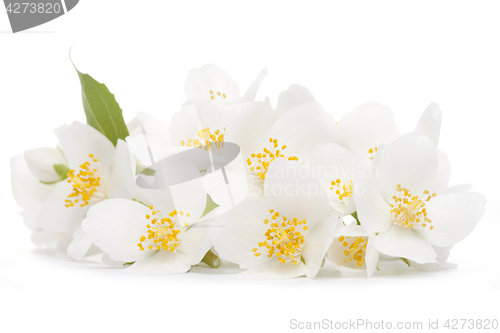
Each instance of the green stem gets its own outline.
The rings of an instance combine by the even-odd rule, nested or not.
[[[206,254],[202,260],[202,262],[208,265],[209,267],[214,268],[218,268],[220,265],[220,260],[218,256],[214,254],[210,249]]]

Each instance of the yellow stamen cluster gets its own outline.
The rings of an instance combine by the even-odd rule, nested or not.
[[[184,215],[185,213],[181,211],[174,210],[168,214],[168,217],[160,217],[160,210],[154,210],[152,205],[150,205],[151,214],[144,215],[149,223],[146,225],[147,229],[147,235],[140,236],[140,241],[137,245],[140,251],[144,251],[146,246],[148,250],[152,250],[156,251],[161,250],[168,250],[174,253],[179,246],[179,240],[178,236],[181,231],[178,225],[178,220],[177,215]],[[186,216],[189,217],[190,213],[186,213]]]
[[[301,253],[308,227],[305,219],[300,221],[295,217],[291,219],[288,219],[284,216],[280,218],[280,213],[270,209],[271,217],[271,221],[265,218],[264,223],[267,224],[271,222],[270,227],[265,233],[266,240],[262,242],[258,243],[260,249],[256,248],[251,249],[254,253],[255,257],[259,257],[262,253],[257,251],[267,252],[268,259],[275,255],[279,262],[283,264],[291,261],[294,265],[298,263],[301,257]]]
[[[216,149],[220,149],[224,147],[224,134],[220,130],[216,130],[213,134],[208,127],[205,129],[201,129],[197,134],[198,138],[194,139],[195,140],[189,139],[186,143],[184,140],[180,142],[181,146],[193,147],[202,148],[208,151],[210,151],[215,148]]]
[[[212,101],[215,97],[216,96],[223,97],[221,98],[226,98],[226,94],[225,93],[217,92],[215,94],[213,90],[208,91],[210,92],[211,97]]]
[[[370,153],[370,158],[368,159],[372,160],[374,159],[374,157],[375,153],[379,150],[378,149],[377,147],[373,148],[370,148],[368,151],[369,155]]]
[[[432,221],[427,216],[427,211],[424,204],[436,196],[436,193],[431,193],[427,190],[423,192],[422,198],[416,195],[414,195],[406,188],[398,184],[396,187],[396,195],[393,196],[394,203],[390,204],[392,211],[394,223],[404,227],[411,228],[418,226],[427,227]],[[434,226],[430,226],[430,230],[434,230]]]
[[[346,182],[342,183],[340,179],[338,179],[333,181],[332,180],[330,190],[334,190],[340,201],[344,201],[344,199],[350,200],[352,196],[353,192],[353,184],[352,180],[347,180]]]
[[[67,176],[69,179],[66,181],[73,184],[73,192],[67,196],[70,198],[65,200],[65,207],[74,207],[75,204],[80,204],[81,208],[89,204],[90,199],[96,194],[100,185],[100,177],[96,176],[98,169],[90,167],[91,163],[87,161],[80,165],[80,169],[77,174],[76,171],[72,169],[69,170]],[[91,154],[89,156],[94,164],[99,161]]]
[[[286,149],[286,145],[282,145],[281,151],[278,148],[278,144],[277,139],[269,138],[270,145],[270,149],[266,148],[263,149],[263,153],[255,153],[251,154],[251,157],[247,159],[247,163],[250,167],[251,171],[255,172],[260,179],[265,180],[265,176],[267,172],[269,165],[277,158],[283,158],[285,157],[281,152]],[[293,160],[297,161],[299,158],[292,156],[287,158],[289,160]]]
[[[362,266],[365,262],[365,257],[368,239],[369,238],[361,236],[359,237],[352,237],[348,236],[346,237],[342,236],[337,239],[342,245],[345,249],[344,250],[344,254],[345,258],[344,263],[349,263],[356,260],[356,266]]]

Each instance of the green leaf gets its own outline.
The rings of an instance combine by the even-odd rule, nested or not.
[[[400,258],[404,263],[408,265],[408,267],[410,267],[410,263],[409,263],[408,259],[400,257]]]
[[[80,73],[75,67],[81,83],[82,91],[82,100],[87,120],[87,124],[96,129],[104,135],[116,146],[118,139],[125,139],[129,134],[127,127],[123,118],[122,111],[114,96],[104,84],[100,83],[87,74]]]
[[[67,173],[68,175],[69,168],[67,165],[63,164],[57,164],[53,166],[56,172],[61,178],[62,180],[66,178],[67,178]]]

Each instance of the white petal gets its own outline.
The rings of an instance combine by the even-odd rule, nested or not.
[[[39,229],[39,227],[37,223],[38,216],[42,207],[42,205],[37,205],[25,210],[20,213],[23,217],[25,224],[29,229],[34,231]]]
[[[154,138],[160,141],[165,143],[167,145],[171,146],[169,128],[171,125],[159,119],[154,118],[143,112],[139,112],[136,117],[131,121],[133,128],[129,127],[130,136],[134,137],[138,135],[146,135]]]
[[[171,140],[170,125],[159,120],[151,117],[145,113],[139,112],[137,116],[133,121],[133,129],[129,129],[130,135],[125,139],[129,149],[133,155],[137,157],[146,167],[150,165],[154,162],[151,161],[150,154],[153,154],[154,161],[158,160],[173,147]]]
[[[31,208],[35,206],[43,204],[56,185],[54,184],[50,185],[41,183],[30,171],[24,157],[20,155],[12,158],[10,162],[11,172],[11,182],[13,195],[18,205],[25,209]]]
[[[146,258],[137,261],[128,268],[126,270],[127,273],[138,274],[171,274],[184,273],[191,269],[191,265],[188,258],[176,250],[176,252],[161,250]]]
[[[339,199],[339,197],[335,192],[335,188],[331,190],[331,182],[340,179],[341,185],[349,181],[355,181],[357,173],[359,167],[354,155],[349,151],[336,143],[332,143],[323,146],[319,146],[315,149],[314,149],[309,161],[315,177],[319,178],[323,186],[327,192],[332,203],[332,205],[339,213],[344,214],[347,208],[346,204]],[[356,211],[353,198],[348,202],[349,208],[347,215],[349,215]]]
[[[183,106],[181,110],[172,116],[172,122],[170,128],[171,141],[174,146],[180,145],[182,141],[186,142],[190,139],[193,140],[197,138],[198,131],[202,128],[201,121],[199,117],[197,109],[195,104],[188,104],[190,105]]]
[[[211,100],[213,96],[215,99],[223,99],[227,101],[236,101],[240,99],[238,87],[232,78],[225,72],[216,66],[208,64],[200,68],[195,68],[190,71],[186,79],[184,88],[187,100]]]
[[[365,261],[366,265],[367,275],[369,277],[373,276],[374,273],[377,268],[379,260],[379,252],[376,248],[375,243],[375,237],[369,237],[365,255]]]
[[[211,227],[211,223],[205,222],[203,223],[198,223],[194,225],[184,232],[180,241],[179,246],[177,250],[185,256],[189,261],[190,265],[195,265],[199,263],[210,249],[212,245],[209,236],[209,228]]]
[[[228,184],[225,183],[225,179],[222,170],[216,170],[218,171],[204,175],[204,187],[214,202],[221,206],[221,210],[225,211],[232,208],[240,203],[248,196],[249,190],[249,174],[248,176],[244,173],[234,171],[231,167],[224,168],[227,178]]]
[[[468,184],[462,184],[460,185],[456,185],[443,190],[438,193],[447,194],[455,193],[468,192],[471,188],[472,190],[472,185]]]
[[[342,225],[342,224],[336,229],[333,241],[327,252],[329,260],[330,260],[335,268],[342,272],[354,273],[361,271],[366,271],[367,276],[371,277],[376,269],[379,258],[379,254],[374,245],[375,234],[369,233],[364,230],[362,226],[354,224]],[[340,236],[349,237],[367,237],[368,239],[367,247],[365,251],[365,264],[358,267],[356,262],[352,261],[345,263],[345,257],[344,253],[345,249],[342,242],[338,241]]]
[[[131,187],[135,185],[135,161],[130,154],[126,144],[123,140],[118,140],[113,160],[113,169],[108,181],[107,198],[117,198],[132,199]]]
[[[72,242],[73,238],[72,231],[68,233],[62,234],[62,235],[56,245],[56,256],[59,257],[66,257],[67,255],[67,249],[70,243]]]
[[[266,133],[272,124],[273,118],[272,108],[268,98],[263,102],[247,103],[238,105],[234,111],[229,116],[227,122],[225,136],[224,138],[226,142],[231,142],[237,144],[240,148],[244,156],[248,157],[252,153],[261,152],[264,147],[267,147],[269,142]]]
[[[269,138],[277,139],[279,147],[285,145],[288,147],[281,152],[286,156],[296,156],[300,159],[309,156],[313,147],[334,142],[335,142],[336,132],[335,121],[332,115],[324,111],[323,106],[316,102],[311,102],[289,109],[286,114],[271,127],[267,133],[266,137]]]
[[[56,245],[60,239],[62,235],[62,234],[58,233],[54,233],[49,231],[43,230],[37,230],[39,231],[34,231],[31,236],[31,240],[37,247],[46,248],[55,248]]]
[[[439,247],[445,247],[450,246],[460,241],[470,234],[484,214],[486,200],[484,196],[478,193],[472,192],[461,192],[463,193],[444,194],[440,194],[425,203],[428,214],[428,218],[432,221],[426,228],[420,227],[415,230],[432,244]],[[434,230],[429,230],[432,224]]]
[[[276,121],[280,118],[290,109],[297,106],[311,102],[315,102],[315,98],[308,89],[304,87],[296,84],[289,86],[288,90],[281,92],[279,96],[276,110],[274,118],[274,121]]]
[[[347,121],[351,124],[339,124],[339,127],[347,127],[349,140],[348,145],[350,150],[355,154],[361,157],[369,157],[369,149],[377,147],[383,144],[387,144],[391,142],[395,139],[400,136],[400,132],[395,123],[392,111],[386,106],[373,102],[369,102],[361,105],[352,110],[352,118],[344,117],[340,123]]]
[[[115,267],[120,267],[124,265],[124,262],[116,261],[111,259],[108,254],[104,253],[102,256],[102,260],[104,264]]]
[[[61,182],[57,183],[54,189],[49,196],[42,207],[38,216],[37,221],[38,226],[49,231],[66,233],[71,232],[78,226],[85,217],[87,211],[89,206],[80,207],[77,203],[72,207],[65,207],[67,196],[73,192],[73,188],[72,184],[65,181]]]
[[[81,164],[91,160],[89,156],[91,154],[98,159],[101,166],[100,172],[104,179],[108,177],[111,171],[114,148],[113,144],[102,134],[91,126],[77,122],[73,122],[70,126],[64,126],[60,128],[58,132],[60,145],[68,162],[69,168],[77,170]]]
[[[186,213],[178,215],[181,224],[196,222],[204,212],[207,200],[207,194],[203,187],[203,181],[202,176],[191,159],[193,153],[206,153],[203,149],[192,148],[188,150],[168,157],[159,161],[150,167],[156,170],[155,175],[151,177],[146,177],[138,176],[136,180],[138,186],[142,187],[143,191],[133,191],[134,198],[148,205],[152,204],[155,208],[160,210],[163,214],[167,214],[175,210],[182,211],[189,214],[189,218]]]
[[[410,266],[417,269],[421,271],[433,271],[444,270],[453,269],[457,268],[458,265],[453,263],[441,263],[443,264],[437,263],[429,263],[419,264],[415,262],[411,261],[408,262],[410,262]]]
[[[39,180],[45,182],[55,182],[61,180],[61,176],[57,174],[57,173],[54,167],[56,165],[66,165],[67,163],[65,159],[60,150],[53,148],[39,148],[26,151],[24,155],[26,162],[32,174]]]
[[[262,222],[271,215],[268,210],[266,201],[253,197],[249,197],[244,201],[233,209],[221,215],[214,218],[210,230],[210,235],[214,248],[219,254],[221,258],[240,265],[240,267],[245,269],[259,265],[269,260],[265,254],[255,257],[255,252],[252,251],[253,248],[259,248],[258,243],[266,240],[265,232],[269,227]]]
[[[414,261],[418,263],[428,263],[436,261],[436,254],[431,244],[412,230],[410,228],[402,227],[395,225],[387,231],[379,234],[376,239],[375,242],[376,249],[380,252],[390,256],[406,258],[406,259]]]
[[[367,177],[368,178],[360,178],[354,188],[354,196],[356,203],[357,211],[357,215],[364,229],[369,232],[375,233],[387,231],[393,224],[393,219],[390,211],[391,209],[388,203],[384,199],[376,181],[376,179]]]
[[[428,136],[433,142],[436,147],[439,141],[440,132],[442,119],[442,112],[439,107],[436,103],[431,103],[426,109],[423,113],[416,126],[415,132],[419,134]]]
[[[444,153],[438,150],[438,166],[436,179],[435,192],[439,192],[447,189],[451,174],[451,165],[448,156]]]
[[[260,73],[256,80],[252,83],[243,96],[240,100],[239,102],[241,103],[248,102],[253,102],[255,99],[259,88],[262,82],[265,78],[267,75],[267,68],[264,68]]]
[[[459,265],[452,263],[445,262],[449,256],[451,247],[433,247],[437,255],[437,263],[430,263],[420,264],[410,261],[410,266],[422,271],[432,271],[441,270],[454,269]]]
[[[67,252],[68,256],[73,259],[78,260],[82,259],[86,254],[92,245],[92,241],[90,237],[86,235],[79,226],[73,233],[73,241],[68,245]]]
[[[264,279],[289,278],[301,276],[305,275],[308,271],[308,267],[300,261],[295,266],[292,262],[288,262],[284,264],[281,263],[275,258],[258,266],[252,268],[244,272],[238,274],[237,277],[243,279]]]
[[[437,262],[440,263],[445,263],[447,260],[450,254],[450,251],[453,246],[445,247],[438,247],[434,246],[435,251],[437,255]]]
[[[90,237],[95,245],[110,256],[114,261],[129,262],[136,261],[150,256],[153,252],[148,250],[140,251],[138,245],[141,236],[146,236],[148,230],[146,226],[149,221],[144,217],[151,212],[149,208],[135,201],[122,199],[109,199],[95,205],[88,211],[87,218],[83,221],[82,226],[83,231]]]
[[[302,256],[308,269],[306,276],[309,278],[314,278],[318,272],[325,257],[326,253],[332,242],[334,233],[338,223],[339,223],[339,219],[338,214],[334,216],[330,216],[319,223],[306,237],[304,248],[302,252]]]
[[[228,106],[227,103],[217,103],[212,101],[201,100],[192,102],[183,106],[181,110],[172,116],[172,123],[170,127],[170,132],[172,144],[175,146],[182,145],[182,141],[187,146],[189,140],[200,139],[201,144],[206,144],[198,136],[199,130],[209,128],[212,134],[219,130],[223,133],[230,112],[233,108],[232,106]]]
[[[283,158],[279,158],[271,163],[266,174],[264,193],[271,208],[290,219],[294,217],[300,220],[306,219],[309,228],[314,229],[315,225],[328,216],[331,210],[329,204],[328,197],[318,179],[313,177],[309,169],[298,161],[290,161]]]
[[[420,136],[413,133],[410,133],[402,136],[387,146],[381,153],[380,161],[378,169],[379,177],[379,185],[382,190],[383,197],[388,201],[395,193],[395,188],[398,183],[417,195],[421,194],[424,190],[434,191],[436,186],[436,177],[438,169],[438,151],[430,139],[426,136]]]

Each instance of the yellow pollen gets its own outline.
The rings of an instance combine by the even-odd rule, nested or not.
[[[282,146],[281,151],[278,149],[278,144],[277,139],[269,138],[269,148],[264,148],[262,153],[255,153],[251,154],[251,157],[247,159],[247,165],[251,166],[251,171],[256,171],[256,175],[262,180],[265,180],[265,176],[267,172],[268,168],[272,161],[278,158],[287,158],[280,152],[285,150],[287,146],[285,145]],[[295,156],[291,156],[286,159],[296,161],[299,159]]]
[[[374,155],[378,150],[378,148],[376,147],[372,148],[371,147],[368,151],[368,152],[370,155],[369,159],[372,160],[373,160],[374,156]]]
[[[183,146],[201,148],[208,151],[217,150],[217,151],[221,150],[224,146],[224,134],[220,130],[216,130],[213,134],[208,127],[197,132],[197,138],[193,140],[189,139],[187,143],[183,140],[179,143]]]
[[[83,200],[78,206],[83,207],[89,205],[89,201],[93,198],[100,199],[104,199],[104,196],[97,191],[101,185],[101,180],[97,173],[98,172],[96,167],[90,168],[90,162],[86,161],[81,166],[77,174],[74,169],[70,169],[67,174],[68,179],[67,182],[72,184],[73,188],[73,192],[68,195],[68,199],[65,200],[65,207],[75,207],[74,203],[79,203],[79,199]],[[90,153],[89,156],[93,162],[99,161]]]
[[[175,252],[177,247],[179,246],[180,239],[178,237],[181,231],[180,223],[177,216],[177,211],[172,211],[166,215],[170,217],[161,217],[161,214],[159,210],[154,211],[152,205],[150,205],[151,215],[156,215],[158,218],[151,219],[151,223],[155,225],[155,226],[146,225],[147,229],[146,235],[142,235],[138,244],[139,250],[144,251],[144,247],[143,243],[146,242],[147,248],[154,251],[165,250]],[[151,216],[148,213],[145,217],[147,222]],[[184,226],[187,227],[187,222]]]
[[[347,181],[343,183],[340,179],[336,179],[336,180],[331,181],[331,185],[330,190],[335,191],[335,193],[338,197],[340,201],[344,202],[347,205],[353,194],[353,181],[351,180],[347,180]]]
[[[258,243],[259,248],[262,248],[262,252],[267,252],[267,257],[270,258],[274,256],[277,258],[280,263],[292,262],[293,264],[297,264],[301,257],[301,253],[305,238],[308,229],[306,220],[302,220],[298,224],[296,216],[292,219],[284,217],[280,218],[280,213],[271,209],[269,210],[272,215],[272,219],[280,221],[277,223],[271,223],[270,228],[264,233],[265,239],[264,241]],[[256,257],[260,256],[260,252],[257,252],[258,248],[252,248],[252,251]],[[268,224],[270,219],[265,219],[263,224]]]
[[[410,190],[398,184],[395,188],[397,193],[391,198],[395,201],[390,204],[394,223],[404,227],[411,228],[418,226],[425,228],[433,221],[427,217],[427,211],[425,207],[425,202],[422,200],[429,201],[436,196],[436,193],[431,194],[428,190],[422,191],[422,199],[417,195],[413,195]],[[430,226],[430,231],[435,227]]]
[[[344,237],[342,235],[338,240],[342,243],[343,247],[348,248],[344,250],[344,257],[345,255],[344,263],[348,264],[354,261],[358,267],[362,267],[365,262],[365,257],[368,238],[363,236],[357,237],[347,237],[347,242],[344,241]]]

